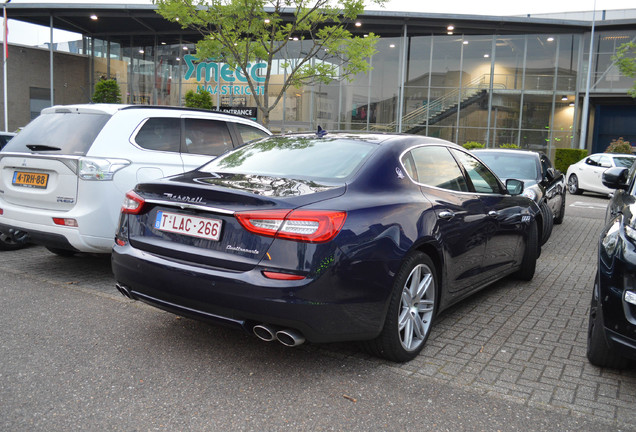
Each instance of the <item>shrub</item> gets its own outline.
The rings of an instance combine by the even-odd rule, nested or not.
[[[196,92],[190,89],[185,95],[185,106],[191,108],[213,109],[212,98],[210,92],[206,91]]]
[[[92,98],[92,102],[97,103],[121,103],[121,94],[119,86],[115,79],[102,79],[95,84],[95,91]]]
[[[517,144],[508,143],[504,143],[499,146],[499,148],[508,149],[520,149],[520,146],[516,145]]]
[[[583,149],[556,148],[555,152],[555,156],[554,163],[555,168],[563,173],[566,173],[569,166],[579,161],[584,158],[588,155],[588,151]]]
[[[463,147],[468,150],[469,150],[477,148],[485,148],[485,145],[481,143],[472,141],[469,141],[465,143],[464,142]]]
[[[629,141],[625,141],[622,136],[617,139],[613,139],[610,144],[606,149],[605,152],[610,153],[632,154],[632,148]]]

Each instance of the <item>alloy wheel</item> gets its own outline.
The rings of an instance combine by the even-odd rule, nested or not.
[[[426,339],[429,331],[433,316],[435,303],[435,294],[434,277],[431,270],[427,265],[419,264],[411,271],[403,288],[401,299],[401,307],[399,311],[398,324],[398,329],[401,343],[404,349],[408,351],[416,350]]]

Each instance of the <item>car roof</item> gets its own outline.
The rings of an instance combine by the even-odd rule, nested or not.
[[[232,118],[244,120],[259,124],[249,118],[236,114],[204,109],[174,106],[146,105],[116,104],[96,103],[98,104],[81,104],[57,105],[43,109],[42,114],[60,113],[71,112],[93,114],[104,114],[113,115],[119,111],[128,110],[148,110],[167,111],[181,111],[185,113],[199,113],[212,114],[228,118]]]
[[[530,150],[512,149],[474,149],[470,152],[479,153],[498,153],[522,155],[531,155],[535,157],[544,153]]]

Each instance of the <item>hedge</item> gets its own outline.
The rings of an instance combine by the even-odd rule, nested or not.
[[[565,174],[569,166],[581,160],[588,155],[588,151],[584,149],[569,149],[565,148],[563,149],[556,149],[555,153],[555,157],[554,164],[555,168]]]

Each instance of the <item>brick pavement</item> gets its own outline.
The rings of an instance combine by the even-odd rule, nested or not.
[[[604,420],[608,424],[636,430],[636,370],[616,371],[599,369],[589,364],[585,356],[587,319],[593,277],[596,267],[596,243],[602,220],[582,217],[566,217],[563,224],[555,227],[550,241],[544,246],[534,279],[528,283],[511,280],[501,281],[444,312],[434,325],[431,336],[422,354],[408,364],[398,365],[370,357],[348,344],[304,345],[299,348],[330,356],[356,357],[426,384],[430,379],[473,391],[478,395],[499,398],[518,404]],[[108,258],[81,256],[68,259],[55,256],[40,247],[31,247],[27,249],[1,254],[0,271],[18,274],[27,273],[29,277],[128,302],[116,292]]]

